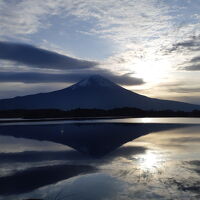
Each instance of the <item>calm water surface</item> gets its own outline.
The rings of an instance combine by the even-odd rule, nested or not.
[[[3,123],[0,128],[0,200],[21,200],[33,198],[38,199],[57,200],[62,199],[79,200],[90,200],[117,199],[121,200],[130,199],[136,200],[143,199],[151,200],[159,199],[196,200],[200,199],[200,118],[184,118],[132,118],[124,119],[80,121],[41,122],[15,123],[7,125]]]

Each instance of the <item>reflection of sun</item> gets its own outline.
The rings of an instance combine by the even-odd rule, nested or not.
[[[140,166],[143,170],[151,170],[155,168],[159,167],[160,163],[160,159],[156,153],[150,152],[148,152],[138,157]]]
[[[156,166],[158,160],[155,154],[149,153],[148,153],[144,156],[143,160],[144,158],[143,165],[147,168],[151,168],[155,166]]]
[[[141,118],[141,122],[144,123],[149,123],[153,120],[150,118]]]

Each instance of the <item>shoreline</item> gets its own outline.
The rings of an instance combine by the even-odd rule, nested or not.
[[[0,124],[6,123],[10,123],[33,122],[40,122],[63,121],[79,121],[96,120],[117,119],[137,118],[200,118],[200,117],[189,117],[171,116],[158,116],[154,117],[150,116],[116,116],[106,116],[104,117],[75,117],[57,118],[23,118],[0,118]]]
[[[13,118],[6,118],[4,121],[3,118],[0,118],[0,123],[7,123],[24,122],[40,122],[45,121],[43,122],[48,121],[71,121],[75,120],[79,121],[79,120],[83,121],[86,120],[107,119],[116,119],[133,118],[141,118],[139,117],[135,117],[125,116],[121,117],[115,116],[117,117],[113,116],[109,116],[111,117],[75,117],[59,118],[29,118],[31,119],[25,118],[15,118],[17,119]]]

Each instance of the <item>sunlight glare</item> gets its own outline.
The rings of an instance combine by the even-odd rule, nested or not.
[[[170,64],[169,63],[167,60],[163,60],[161,61],[141,61],[138,63],[137,64],[137,68],[136,66],[135,72],[137,77],[142,78],[145,80],[143,81],[150,82],[159,83],[168,73]]]
[[[152,119],[150,118],[141,118],[141,123],[148,123],[152,122]]]
[[[145,170],[152,170],[158,167],[159,167],[160,163],[160,159],[158,158],[157,154],[156,154],[152,152],[148,152],[145,154],[140,156],[139,159],[140,164],[142,169]]]

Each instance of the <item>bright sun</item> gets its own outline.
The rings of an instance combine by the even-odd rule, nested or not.
[[[164,60],[160,61],[141,61],[138,63],[137,63],[135,71],[135,75],[140,78],[144,78],[142,79],[146,82],[154,82],[156,83],[161,82],[161,81],[167,74],[169,70],[169,66],[170,66],[168,61],[167,60]]]

